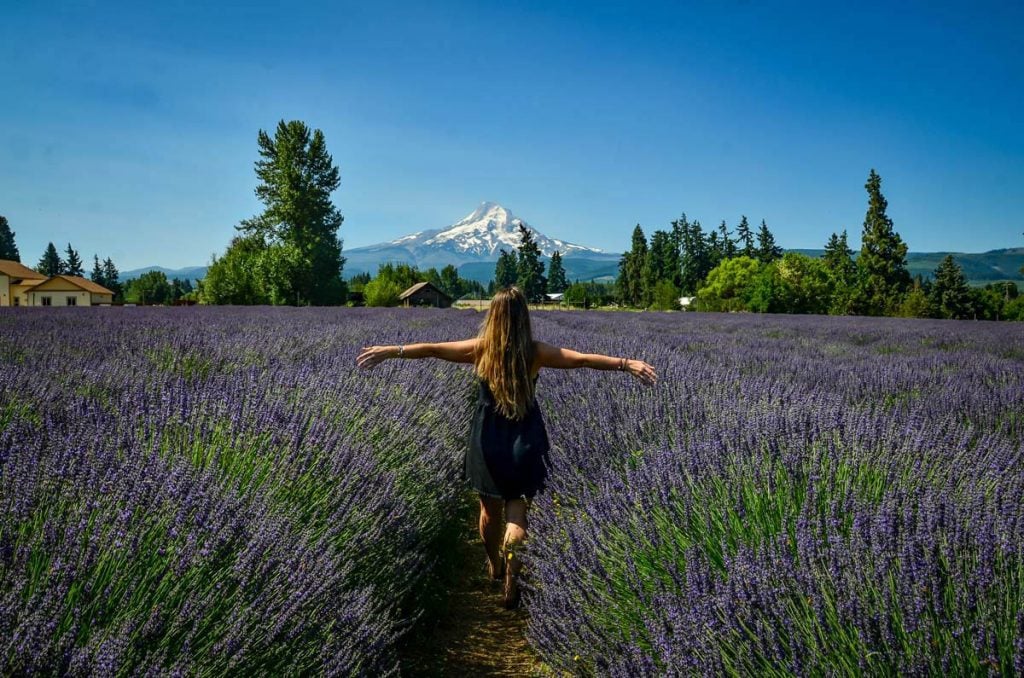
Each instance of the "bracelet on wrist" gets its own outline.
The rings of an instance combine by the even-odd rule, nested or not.
[[[404,358],[404,345],[399,345],[398,349],[398,353],[397,357],[401,359]]]

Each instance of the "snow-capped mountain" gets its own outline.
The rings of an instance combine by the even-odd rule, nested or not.
[[[375,272],[378,265],[386,262],[414,264],[422,269],[453,264],[458,267],[464,264],[496,261],[502,249],[513,251],[520,245],[519,229],[520,223],[530,229],[544,257],[549,257],[556,251],[569,258],[583,258],[618,261],[618,255],[611,255],[597,249],[549,237],[527,223],[499,204],[485,201],[470,214],[445,228],[419,231],[392,241],[344,251],[346,260],[345,269],[347,275],[360,271]]]

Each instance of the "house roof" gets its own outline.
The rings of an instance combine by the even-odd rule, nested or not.
[[[0,272],[12,278],[21,279],[40,280],[44,280],[48,277],[29,268],[18,262],[9,260],[4,260],[0,259]]]
[[[113,295],[112,291],[88,279],[78,276],[62,275],[53,276],[38,284],[39,288],[54,280],[61,279],[74,285],[88,292],[96,294]]]
[[[440,295],[448,299],[451,299],[451,297],[428,281],[415,284],[400,294],[398,299],[403,300],[428,287]]]
[[[19,283],[15,283],[11,286],[25,287],[28,288],[33,287],[42,283],[46,281],[45,277],[44,279],[39,279],[23,280]]]

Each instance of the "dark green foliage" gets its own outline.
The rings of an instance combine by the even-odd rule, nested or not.
[[[58,275],[64,272],[64,263],[61,259],[53,243],[50,242],[36,267],[37,272],[47,276],[51,276]]]
[[[832,297],[828,310],[829,314],[844,315],[853,312],[853,301],[857,285],[857,270],[852,251],[848,245],[847,231],[843,229],[841,236],[833,232],[826,246],[822,260],[832,280]]]
[[[68,275],[80,277],[84,275],[84,271],[82,261],[77,251],[73,249],[69,242],[66,249],[66,257],[64,264],[63,273]]]
[[[90,280],[102,286],[105,286],[105,279],[102,265],[97,255],[94,254],[94,266],[90,274]]]
[[[264,295],[275,303],[327,305],[343,304],[345,289],[341,276],[344,261],[337,232],[344,218],[331,201],[330,194],[340,186],[339,170],[327,150],[322,130],[311,131],[302,121],[282,122],[278,124],[273,140],[263,129],[258,132],[259,159],[254,166],[260,182],[254,192],[266,207],[263,213],[241,223],[239,229],[262,238],[267,246],[262,267],[271,274]]]
[[[172,287],[165,274],[161,271],[150,271],[126,283],[124,293],[126,302],[147,305],[155,305],[171,303],[173,296]]]
[[[114,301],[123,301],[123,287],[119,280],[119,272],[112,259],[108,257],[103,262],[103,274],[104,282],[103,286],[110,290],[114,293]]]
[[[972,317],[974,313],[971,291],[961,270],[951,255],[947,255],[936,269],[929,299],[937,317],[952,319],[964,319]]]
[[[872,168],[865,186],[870,200],[863,227],[861,252],[857,260],[859,283],[855,301],[856,312],[866,315],[894,314],[902,302],[902,297],[910,286],[911,280],[906,265],[907,246],[894,229],[892,220],[887,216],[887,202],[881,191],[881,178]]]
[[[439,276],[439,288],[441,289],[453,299],[457,299],[465,293],[463,282],[459,277],[457,270],[454,265],[450,264],[441,269]]]
[[[623,302],[628,305],[639,306],[643,303],[644,291],[644,267],[647,257],[647,241],[641,227],[638,223],[633,230],[630,250],[622,255],[619,266],[619,276],[617,282]]]
[[[509,287],[515,285],[517,280],[518,258],[515,252],[511,252],[501,249],[499,255],[495,268],[495,285],[500,289]]]
[[[541,259],[541,251],[528,228],[520,222],[519,228],[520,242],[518,249],[518,255],[516,284],[530,302],[542,302],[546,293],[546,279],[544,275],[544,265]]]
[[[7,218],[0,215],[0,259],[4,260],[20,262],[20,254],[15,241],[15,234],[10,228]]]
[[[902,302],[897,315],[902,317],[921,318],[931,317],[932,311],[932,305],[929,299],[928,293],[920,279],[916,279]]]
[[[734,257],[738,254],[737,241],[733,240],[729,231],[725,220],[723,219],[720,224],[718,231],[718,250],[720,255],[720,259],[726,259]]]
[[[783,251],[781,247],[776,244],[774,237],[767,226],[765,220],[762,220],[757,236],[757,245],[756,258],[762,263],[769,263],[781,257]]]
[[[564,292],[568,285],[564,268],[560,252],[555,251],[552,256],[548,266],[547,285],[549,293],[557,293]]]
[[[563,298],[563,304],[578,308],[594,308],[611,304],[615,301],[617,294],[617,285],[591,282],[581,282],[577,281],[566,288]]]
[[[705,237],[699,221],[688,222],[685,212],[679,220],[672,222],[674,238],[679,242],[680,258],[680,276],[678,286],[684,295],[693,295],[703,283],[714,266],[714,256],[709,245],[709,239]]]
[[[754,237],[749,225],[747,217],[743,215],[739,224],[736,229],[737,243],[739,247],[738,253],[744,256],[756,258],[756,249],[754,243]]]
[[[674,244],[670,233],[663,230],[656,230],[652,235],[642,270],[642,280],[643,284],[641,301],[643,306],[651,306],[655,300],[655,291],[661,281],[665,281],[672,289],[676,289],[672,282],[678,269],[678,251]],[[664,289],[661,294],[664,298]]]

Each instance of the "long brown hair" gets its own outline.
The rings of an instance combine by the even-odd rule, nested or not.
[[[534,401],[534,389],[530,374],[535,352],[526,297],[517,287],[513,286],[496,292],[480,329],[475,366],[477,375],[485,382],[492,392],[498,412],[509,419],[523,419]]]

